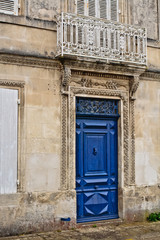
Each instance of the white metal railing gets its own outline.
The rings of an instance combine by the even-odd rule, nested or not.
[[[142,65],[146,65],[147,53],[147,36],[146,29],[120,23],[114,22],[107,20],[98,18],[90,17],[68,13],[63,13],[58,17],[57,26],[57,56],[63,56],[67,55],[80,56],[92,58],[103,59],[111,61],[130,63],[138,64]]]

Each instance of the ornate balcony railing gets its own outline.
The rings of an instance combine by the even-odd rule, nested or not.
[[[147,41],[147,35],[145,29],[129,25],[113,22],[107,20],[68,13],[63,13],[58,17],[57,26],[57,56],[79,56],[106,60],[127,63],[132,63],[142,65],[146,65]]]

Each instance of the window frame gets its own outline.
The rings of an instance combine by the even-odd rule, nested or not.
[[[22,81],[17,81],[11,80],[9,81],[5,79],[1,79],[3,80],[0,80],[0,88],[7,89],[17,90],[18,92],[18,102],[19,100],[17,111],[18,114],[17,119],[17,180],[16,193],[13,193],[14,194],[20,193],[20,192],[24,191],[24,171],[25,167],[24,160],[24,154],[22,155],[23,144],[24,134],[24,91],[25,83]],[[0,193],[0,195],[4,195],[2,194]],[[11,194],[13,194],[12,193],[8,193]]]

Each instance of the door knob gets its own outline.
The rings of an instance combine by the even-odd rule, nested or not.
[[[94,147],[93,150],[93,154],[96,155],[97,153],[97,148]]]
[[[98,189],[98,185],[95,185],[94,188],[97,189]]]

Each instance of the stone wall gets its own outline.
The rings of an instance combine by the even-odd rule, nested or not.
[[[159,212],[160,210],[160,185],[150,186],[149,186],[145,185],[147,186],[135,187],[130,187],[126,189],[125,188],[123,192],[124,202],[124,212],[125,220],[126,222],[139,221],[146,221],[146,220],[148,216],[151,212]]]
[[[30,23],[24,23],[20,24],[21,22],[16,19],[16,23],[12,24],[11,20],[12,20],[10,16],[9,16],[7,25],[4,21],[2,24],[1,22],[1,27],[0,32],[1,30],[0,41],[0,51],[6,53],[12,53],[16,54],[33,56],[42,57],[48,57],[53,58],[55,57],[56,47],[56,33],[53,28],[52,32],[50,29],[45,29],[44,25],[37,26],[37,21],[34,22],[36,23],[32,26],[28,25]],[[5,17],[4,20],[5,21]]]
[[[154,81],[154,79],[150,79],[150,81],[144,80],[140,81],[140,84],[136,94],[135,109],[135,118],[136,140],[136,183],[138,186],[143,185],[149,185],[160,184],[160,143],[160,81]]]
[[[131,22],[134,26],[135,25],[147,28],[148,32],[148,38],[156,40],[160,39],[159,38],[159,23],[160,25],[158,14],[159,14],[158,9],[158,1],[156,0],[137,0],[133,1],[133,0],[128,4],[130,4],[131,12]]]
[[[0,236],[15,235],[25,233],[48,231],[59,229],[65,229],[69,227],[74,227],[75,225],[74,217],[76,213],[75,204],[75,193],[71,191],[65,192],[46,192],[40,193],[36,192],[11,194],[0,195],[0,209],[1,213],[0,218]],[[70,222],[66,222],[61,221],[61,218],[67,218],[71,218]]]
[[[74,224],[76,212],[75,206],[75,191],[62,191],[60,187],[61,157],[61,101],[60,88],[62,73],[61,64],[56,61],[47,61],[46,59],[28,58],[11,55],[7,59],[6,55],[0,55],[0,86],[19,89],[20,97],[19,118],[18,163],[18,172],[19,184],[17,194],[10,194],[0,195],[0,235],[5,235],[16,234],[24,232],[47,231],[54,229],[65,228]],[[61,217],[66,218],[71,217],[71,222],[65,224],[61,221]],[[3,65],[4,59],[7,61]]]

